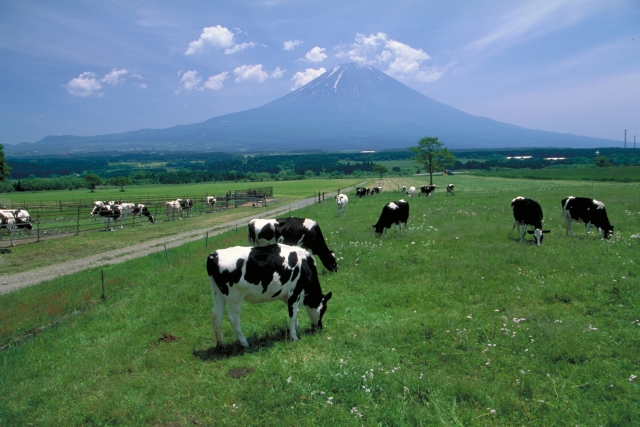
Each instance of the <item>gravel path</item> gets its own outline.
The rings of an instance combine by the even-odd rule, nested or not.
[[[211,227],[192,230],[160,238],[94,255],[20,273],[0,276],[0,294],[11,292],[17,289],[33,285],[38,283],[92,268],[115,264],[141,257],[164,250],[164,246],[171,248],[190,242],[204,238],[208,231],[209,236],[214,236],[239,226],[244,228],[251,219],[262,217],[275,217],[285,212],[297,210],[315,202],[316,198],[299,200],[269,211],[260,211],[260,215],[253,215],[224,223]],[[336,193],[326,194],[327,198],[335,197]],[[343,189],[344,193],[354,188],[354,186]]]

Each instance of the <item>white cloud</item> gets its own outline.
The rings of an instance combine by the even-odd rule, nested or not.
[[[237,83],[245,81],[251,82],[262,83],[269,77],[268,73],[262,70],[262,64],[258,64],[256,65],[243,65],[240,67],[235,68],[233,72],[236,76],[235,81]]]
[[[217,49],[228,48],[234,46],[234,34],[226,28],[219,25],[214,26],[216,27],[205,27],[199,39],[191,42],[190,43],[185,55],[189,55],[202,51],[207,44]]]
[[[320,69],[316,70],[311,68],[307,68],[304,72],[299,72],[295,73],[295,74],[291,80],[294,81],[294,85],[291,88],[291,90],[295,90],[303,86],[321,75],[326,72],[325,68],[321,67]]]
[[[111,72],[104,76],[100,81],[108,84],[112,86],[115,86],[123,81],[122,78],[123,77],[130,73],[125,69],[117,70],[114,68]]]
[[[308,61],[313,62],[321,62],[328,57],[327,56],[324,52],[327,49],[318,47],[314,47],[305,55],[305,59]]]
[[[180,82],[180,88],[175,92],[177,93],[183,89],[188,91],[193,90],[203,90],[203,87],[200,87],[199,85],[202,79],[198,75],[197,71],[191,70],[183,73]],[[178,73],[179,76],[182,73]]]
[[[221,73],[217,75],[210,76],[208,80],[205,82],[204,87],[208,89],[217,90],[221,89],[223,86],[223,82],[229,77],[229,73],[225,71],[225,72]]]
[[[133,84],[141,89],[145,89],[147,88],[147,84],[145,83],[133,83]]]
[[[271,75],[272,78],[281,78],[284,74],[286,71],[287,70],[282,70],[278,67],[276,67],[276,69],[274,71]]]
[[[291,51],[292,50],[299,45],[303,43],[302,41],[295,39],[297,40],[293,40],[285,41],[283,44],[283,49],[287,51]]]
[[[77,77],[71,80],[64,86],[71,95],[80,97],[99,96],[99,97],[105,94],[98,91],[102,90],[102,86],[96,78],[95,72],[83,72]]]
[[[393,77],[401,79],[411,79],[421,81],[433,81],[439,79],[443,74],[434,67],[425,67],[422,63],[432,58],[421,49],[417,49],[388,37],[385,33],[380,32],[369,36],[357,33],[355,41],[346,52],[342,50],[336,55],[340,57],[349,57],[352,61],[369,64],[386,66],[385,72]]]
[[[225,54],[234,54],[234,53],[242,51],[248,48],[251,48],[256,46],[259,45],[253,42],[244,42],[246,43],[237,44],[230,48],[226,48],[224,51]]]

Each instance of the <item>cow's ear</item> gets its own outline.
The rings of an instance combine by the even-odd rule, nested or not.
[[[330,292],[324,296],[324,299],[323,297],[325,303],[332,298],[332,292]]]
[[[549,233],[552,231],[550,230],[542,230],[543,233]]]
[[[374,228],[377,226],[373,225],[371,226]]]
[[[534,231],[532,230],[527,230],[527,233],[530,234],[534,234]]]

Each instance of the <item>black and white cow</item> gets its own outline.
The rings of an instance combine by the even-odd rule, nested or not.
[[[361,198],[367,195],[367,189],[362,187],[358,187],[360,188],[356,188],[356,196]]]
[[[117,225],[117,221],[120,221],[120,228],[123,228],[122,223],[122,215],[120,205],[115,204],[113,205],[107,205],[100,207],[94,208],[94,210],[97,209],[96,215],[97,215],[103,219],[105,226],[105,231],[113,231],[113,227],[111,227],[111,223],[113,220],[114,225]]]
[[[449,184],[447,187],[447,195],[450,195],[455,196],[454,189],[454,184]]]
[[[189,216],[190,216],[193,205],[193,201],[190,199],[176,199],[180,204],[183,213],[186,212],[188,217]]]
[[[378,194],[380,194],[382,191],[382,187],[378,186],[379,187],[373,187],[371,190],[371,195]]]
[[[228,319],[241,345],[245,347],[249,345],[240,328],[240,318],[242,302],[246,301],[253,304],[280,300],[288,306],[290,338],[294,341],[298,339],[296,329],[299,304],[304,305],[310,318],[312,327],[322,329],[322,320],[327,308],[327,302],[332,298],[332,293],[322,294],[314,257],[303,248],[277,244],[259,247],[233,247],[212,252],[207,259],[207,272],[210,278],[213,296],[212,323],[217,347],[223,346],[221,328],[225,305],[229,304]]]
[[[378,222],[373,226],[376,237],[380,237],[383,233],[386,235],[387,231],[393,225],[397,226],[395,228],[397,234],[398,226],[399,226],[402,233],[406,232],[409,213],[409,205],[406,201],[401,199],[401,200],[388,203],[384,206]]]
[[[249,244],[256,246],[264,246],[279,243],[287,245],[302,247],[311,253],[318,256],[323,264],[329,271],[336,272],[338,268],[337,261],[333,251],[329,250],[319,225],[313,220],[306,218],[300,218],[288,217],[290,218],[270,219],[254,219],[249,222],[248,227],[248,236]]]
[[[213,212],[216,204],[217,202],[216,198],[212,196],[208,196],[205,198],[205,202],[209,208],[209,212]]]
[[[133,218],[139,217],[141,226],[145,224],[142,220],[143,216],[147,218],[152,224],[155,223],[155,219],[150,213],[150,212],[147,207],[143,204],[135,204],[132,209]]]
[[[371,195],[371,190],[372,192],[371,188],[367,187],[366,190],[366,195]]]
[[[93,203],[93,207],[91,212],[90,215],[93,219],[99,217],[98,211],[101,207],[113,205],[117,204],[117,202],[113,201],[94,201]]]
[[[346,195],[342,194],[338,194],[336,197],[336,204],[338,215],[341,216],[346,210],[347,204],[348,206],[348,198]]]
[[[594,199],[571,196],[562,200],[562,206],[563,210],[567,237],[570,233],[573,238],[572,223],[574,221],[584,223],[587,237],[591,226],[598,228],[600,235],[607,239],[613,235],[614,231],[614,227],[610,223],[603,203]]]
[[[430,197],[434,194],[435,194],[436,186],[434,185],[427,185],[425,186],[421,186],[419,196],[423,196]]]
[[[539,247],[543,239],[543,234],[550,233],[550,230],[543,230],[542,227],[543,215],[541,207],[539,203],[531,199],[522,197],[517,197],[512,200],[511,205],[514,217],[514,224],[512,229],[517,227],[518,239],[522,242],[524,242],[525,235],[528,231],[529,234],[534,234],[537,244]],[[533,227],[533,230],[527,230],[527,226]]]
[[[4,234],[8,232],[10,237],[10,246],[15,246],[13,239],[13,234],[15,230],[15,216],[13,211],[9,210],[0,210],[0,240],[3,240]]]
[[[173,201],[169,201],[165,203],[166,213],[167,219],[169,220],[173,219],[176,214],[181,220],[183,217],[183,210],[180,203],[180,199],[178,199]]]
[[[402,190],[401,188],[402,193],[406,195],[407,193],[407,188],[406,186],[402,186]]]

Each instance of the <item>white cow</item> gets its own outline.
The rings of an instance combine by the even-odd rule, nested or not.
[[[341,216],[346,210],[346,208],[348,204],[348,198],[346,195],[342,194],[338,194],[336,197],[336,202],[338,215]]]
[[[406,193],[408,196],[409,197],[414,197],[414,196],[416,189],[414,186],[411,186]]]
[[[183,218],[183,211],[179,200],[169,201],[165,203],[167,219],[170,220],[177,214],[180,220],[181,219]]]
[[[208,196],[205,198],[205,202],[209,208],[209,211],[212,212],[214,211],[214,208],[217,202],[216,198],[212,196]]]

